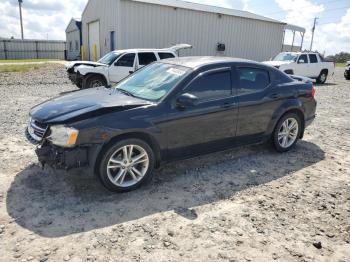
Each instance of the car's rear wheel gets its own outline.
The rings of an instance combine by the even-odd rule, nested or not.
[[[275,149],[279,152],[284,152],[288,151],[295,146],[300,136],[302,129],[301,121],[299,116],[297,114],[293,113],[289,113],[285,115],[278,121],[273,134],[273,142]]]
[[[88,76],[88,78],[86,80],[84,86],[83,84],[83,88],[93,88],[102,86],[106,86],[107,84],[105,79],[104,78],[104,77],[97,75],[90,75],[92,76]]]
[[[133,190],[137,188],[147,181],[150,180],[154,166],[155,161],[154,154],[150,146],[142,140],[138,139],[127,139],[116,142],[106,150],[101,159],[99,165],[99,176],[102,183],[108,190],[119,192],[125,192]]]
[[[322,70],[319,76],[316,80],[317,83],[320,84],[324,84],[326,81],[328,76],[328,72],[326,70]]]

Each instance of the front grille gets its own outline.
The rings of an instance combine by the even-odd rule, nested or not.
[[[29,124],[28,122],[27,133],[28,133],[27,136],[29,140],[34,143],[40,143],[43,138],[45,134],[48,127],[49,126],[45,124],[38,121],[34,119],[30,119]],[[30,137],[28,137],[29,134]]]

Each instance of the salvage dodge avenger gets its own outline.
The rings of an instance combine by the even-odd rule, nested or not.
[[[68,169],[88,166],[100,179],[104,186],[110,190],[121,192],[135,189],[151,178],[153,169],[162,163],[177,159],[183,159],[240,145],[271,141],[278,152],[289,151],[303,135],[305,127],[315,118],[316,102],[314,98],[315,91],[312,83],[308,81],[297,81],[284,73],[272,67],[248,60],[218,57],[182,57],[155,62],[139,70],[111,88],[100,87],[73,92],[35,106],[31,111],[26,135],[31,142],[39,144],[36,151],[40,162],[58,168]]]

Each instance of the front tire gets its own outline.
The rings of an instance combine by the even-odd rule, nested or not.
[[[278,152],[284,152],[288,151],[294,147],[298,140],[302,131],[301,119],[300,118],[297,114],[293,113],[289,113],[285,115],[278,121],[273,134],[273,144],[275,148]]]
[[[89,88],[93,88],[102,86],[106,86],[107,84],[106,80],[102,76],[98,75],[90,75],[92,76],[88,76],[86,80],[84,81],[83,86],[84,89]]]
[[[153,151],[147,143],[139,139],[125,139],[114,143],[105,150],[98,164],[99,166],[99,177],[102,183],[108,190],[116,192],[125,192],[133,190],[139,187],[143,184],[151,179],[155,163],[155,159]]]

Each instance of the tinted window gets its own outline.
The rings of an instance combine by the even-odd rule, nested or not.
[[[298,63],[302,63],[301,60],[304,60],[304,63],[308,63],[308,59],[306,54],[302,54],[302,56],[301,54],[298,60]]]
[[[146,65],[147,65],[157,60],[155,54],[153,53],[139,53],[138,55],[139,61],[139,65],[143,66]]]
[[[261,90],[268,86],[270,82],[269,74],[266,70],[262,69],[254,68],[238,68],[237,71],[238,71],[240,86],[240,90],[244,92],[251,92]]]
[[[174,58],[175,57],[174,54],[170,53],[158,53],[159,56],[161,60],[163,59]]]
[[[220,71],[222,72],[210,73],[206,74],[195,79],[185,90],[186,93],[192,94],[196,96],[201,100],[209,100],[226,97],[231,95],[231,75],[230,71]]]
[[[316,54],[309,54],[310,63],[317,63],[318,62]]]
[[[129,67],[133,67],[134,63],[135,55],[134,53],[128,53],[130,54],[126,54],[119,59],[116,64],[116,66]]]

